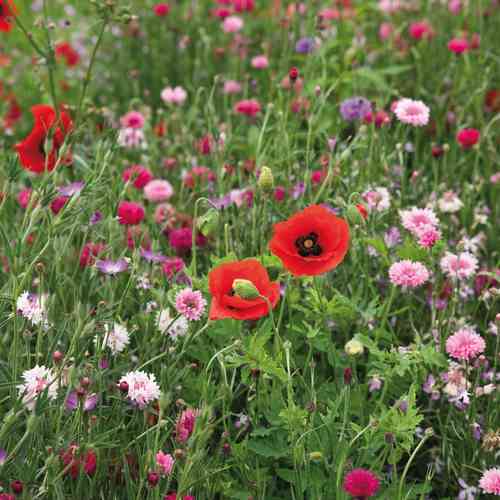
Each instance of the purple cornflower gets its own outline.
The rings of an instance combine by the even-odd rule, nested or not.
[[[401,243],[401,235],[399,230],[397,227],[393,226],[394,227],[389,228],[384,235],[384,240],[387,247],[390,248],[394,247],[400,243]]]
[[[4,449],[0,448],[0,466],[2,466],[5,462],[7,458],[7,453]]]
[[[479,492],[478,488],[471,486],[468,485],[463,479],[459,478],[458,481],[459,485],[461,489],[457,498],[457,500],[475,500],[477,494],[478,496]]]
[[[166,262],[167,259],[168,258],[160,253],[156,253],[150,250],[142,249],[141,249],[140,253],[141,257],[145,259],[146,261],[154,263],[161,263]]]
[[[358,96],[343,101],[340,106],[340,112],[345,121],[354,121],[363,119],[367,114],[372,112],[372,105],[367,99],[363,97]]]
[[[310,53],[314,50],[315,46],[315,42],[313,38],[309,37],[305,37],[300,39],[296,42],[295,48],[296,52],[302,54],[306,54]]]
[[[82,397],[83,403],[82,407],[85,412],[93,410],[97,404],[97,395],[94,393],[90,394],[87,394]],[[71,391],[66,400],[65,406],[68,411],[72,411],[78,408],[79,398],[77,391]]]
[[[81,181],[77,181],[71,183],[64,186],[59,187],[58,190],[59,194],[63,196],[72,196],[76,194],[79,194],[84,187],[85,183]]]
[[[94,225],[98,223],[102,220],[103,216],[101,212],[99,211],[95,211],[90,218],[89,223],[90,225]]]
[[[128,262],[124,257],[115,261],[111,260],[112,259],[101,260],[96,263],[96,267],[104,274],[113,275],[120,273],[128,269]]]
[[[291,193],[292,198],[295,200],[302,196],[302,195],[305,191],[305,185],[303,182],[299,182],[293,186]]]

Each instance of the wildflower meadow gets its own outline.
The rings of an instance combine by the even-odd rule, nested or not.
[[[500,497],[500,0],[0,0],[0,500],[369,500],[475,500]]]

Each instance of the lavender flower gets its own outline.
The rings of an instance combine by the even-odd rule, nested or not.
[[[86,394],[82,399],[83,403],[82,407],[85,412],[93,410],[97,404],[97,395],[94,393],[90,394]],[[66,400],[65,406],[68,411],[73,411],[78,408],[79,398],[77,391],[71,391]]]
[[[306,54],[310,53],[314,50],[315,46],[315,42],[313,38],[309,37],[305,37],[300,39],[296,42],[295,48],[296,52],[302,54]]]
[[[94,225],[98,223],[102,220],[103,216],[101,212],[100,211],[96,211],[91,217],[89,221],[90,226],[91,225]]]
[[[149,262],[156,263],[162,263],[166,261],[167,259],[168,258],[160,253],[156,253],[150,250],[142,249],[141,250],[140,254],[142,258]]]
[[[85,185],[85,183],[81,181],[77,181],[67,185],[59,187],[58,190],[59,194],[63,196],[72,196],[81,192]]]
[[[367,114],[372,112],[372,105],[366,98],[357,96],[343,101],[340,106],[340,111],[343,118],[347,121],[354,121],[359,120],[364,118]]]
[[[104,274],[113,275],[126,271],[128,268],[128,262],[124,257],[115,261],[109,259],[101,260],[96,263],[96,267]]]
[[[4,449],[0,448],[0,466],[2,466],[6,461],[7,457],[7,453]]]

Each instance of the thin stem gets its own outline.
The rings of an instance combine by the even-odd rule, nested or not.
[[[106,18],[102,23],[100,31],[98,37],[97,41],[93,49],[89,64],[83,84],[81,92],[77,109],[75,122],[78,123],[81,113],[83,104],[91,78],[92,72],[96,58],[96,56],[102,42],[105,31],[109,21]]]
[[[22,32],[25,36],[30,44],[40,57],[44,58],[48,57],[46,55],[38,44],[33,38],[32,36],[27,30],[22,22],[17,15],[16,16],[15,14],[14,19],[17,25]]]
[[[56,66],[55,57],[50,33],[48,12],[47,5],[47,1],[45,0],[43,2],[44,25],[47,43],[47,49],[46,60],[49,82],[49,89],[56,114],[59,115],[59,109],[57,96],[55,84],[54,74]]]

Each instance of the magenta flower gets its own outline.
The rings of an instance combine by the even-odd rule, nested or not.
[[[175,461],[172,455],[163,453],[161,450],[156,454],[156,463],[160,470],[161,474],[166,476],[170,475],[174,465]]]
[[[344,478],[343,488],[348,494],[357,499],[362,499],[364,500],[375,495],[380,486],[379,480],[374,473],[366,469],[359,468],[351,471]]]
[[[177,441],[182,443],[187,441],[192,434],[195,426],[196,420],[200,413],[200,410],[194,409],[185,409],[181,414],[176,424],[176,437]]]

